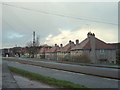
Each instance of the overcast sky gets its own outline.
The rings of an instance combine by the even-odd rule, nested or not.
[[[4,48],[14,47],[15,45],[20,46],[26,46],[26,42],[32,41],[32,32],[36,30],[36,35],[39,36],[40,40],[40,44],[44,45],[42,44],[54,45],[55,43],[60,44],[62,43],[63,45],[67,44],[69,40],[76,41],[74,40],[79,39],[80,43],[83,40],[87,37],[87,33],[90,31],[94,33],[96,37],[108,43],[114,43],[118,41],[118,25],[117,27],[118,21],[118,3],[116,2],[101,2],[103,3],[95,2],[65,2],[50,2],[42,3],[44,2],[30,3],[31,2],[24,3],[26,2],[20,3],[21,2],[13,3],[8,3],[8,2],[2,5],[2,7],[3,13],[2,11],[3,18],[2,16],[3,21],[2,22],[3,26],[2,37],[3,42],[2,43]]]

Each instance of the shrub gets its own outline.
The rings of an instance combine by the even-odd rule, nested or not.
[[[72,61],[76,62],[85,63],[90,63],[90,61],[89,57],[85,55],[80,55],[82,56],[78,55],[80,56],[71,56]]]

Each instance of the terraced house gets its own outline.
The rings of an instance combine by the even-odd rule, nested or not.
[[[63,47],[62,45],[61,47],[57,52],[57,60],[66,60],[66,61],[70,60],[70,53],[71,47],[72,49],[75,45],[73,41],[72,43],[71,39],[68,44]]]
[[[94,33],[89,32],[87,35],[87,38],[80,43],[79,44],[75,44],[77,45],[71,49],[71,56],[73,60],[78,60],[82,62],[97,63],[116,63],[116,51],[115,47],[111,46],[113,45],[108,44],[101,40],[97,38],[96,38]]]
[[[55,46],[47,50],[45,54],[45,58],[51,60],[57,60],[57,50],[61,49],[60,48],[56,43]]]
[[[42,47],[39,51],[37,55],[37,58],[45,59],[46,51],[51,47]]]

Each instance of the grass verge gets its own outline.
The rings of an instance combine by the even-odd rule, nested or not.
[[[44,76],[34,73],[30,72],[20,69],[9,66],[8,65],[9,70],[15,73],[19,74],[23,76],[28,77],[31,79],[36,80],[38,80],[42,82],[47,84],[52,85],[59,87],[68,88],[82,88],[86,89],[85,88],[90,90],[94,90],[93,89],[85,87],[86,86],[81,86],[77,84],[75,84],[71,82],[60,80],[56,80],[56,79]]]

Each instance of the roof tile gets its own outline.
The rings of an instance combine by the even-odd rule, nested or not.
[[[108,44],[101,40],[97,38],[95,38],[95,43],[96,49],[115,49],[113,46]],[[82,49],[91,49],[90,40],[91,39],[87,38],[80,43],[71,49],[71,50]]]
[[[76,45],[72,42],[73,43],[69,43],[63,47],[60,47],[62,48],[58,51],[65,52],[69,52],[71,49],[72,48]]]
[[[58,46],[54,46],[56,47],[52,47],[52,48],[47,50],[46,52],[49,53],[58,52],[56,51],[60,49],[60,47]]]

